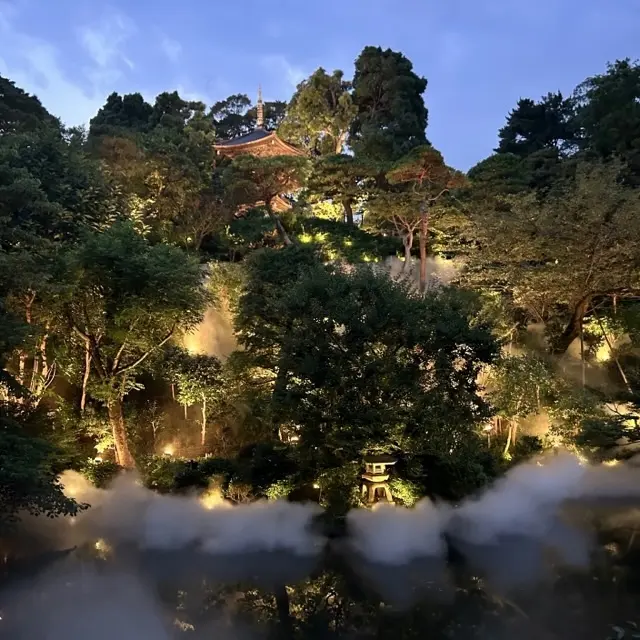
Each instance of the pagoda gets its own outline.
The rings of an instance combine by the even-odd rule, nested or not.
[[[264,106],[261,88],[259,88],[257,106],[256,128],[250,133],[227,140],[223,140],[214,145],[214,149],[221,155],[232,158],[242,154],[249,154],[259,157],[288,156],[304,156],[306,153],[281,139],[275,131],[267,131],[264,126]]]
[[[250,133],[227,140],[223,140],[214,145],[214,148],[219,155],[231,158],[244,154],[248,154],[260,157],[289,156],[306,156],[305,152],[286,142],[279,137],[275,131],[267,131],[264,126],[264,106],[261,88],[259,88],[257,106],[256,128]],[[288,210],[291,206],[289,200],[283,195],[274,198],[271,204],[274,211],[279,212]]]

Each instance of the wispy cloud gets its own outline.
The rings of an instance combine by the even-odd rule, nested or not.
[[[20,29],[17,24],[18,10],[0,1],[0,39],[3,55],[0,61],[0,73],[15,81],[17,85],[31,93],[37,95],[48,110],[59,117],[68,125],[86,124],[104,102],[105,97],[113,88],[110,83],[115,74],[120,74],[119,67],[131,68],[132,64],[118,48],[130,27],[118,17],[108,24],[106,32],[89,28],[81,29],[82,45],[89,53],[89,63],[86,69],[87,82],[75,81],[66,71],[62,63],[60,50],[50,42]],[[109,40],[110,33],[116,40]]]
[[[182,45],[177,41],[167,36],[162,36],[161,43],[161,47],[163,52],[168,59],[173,63],[177,63],[180,58],[182,54]]]
[[[81,26],[77,31],[80,42],[94,64],[94,69],[92,73],[93,79],[114,80],[122,74],[123,66],[131,70],[135,65],[125,53],[125,43],[136,33],[136,27],[130,19],[119,13],[112,13],[108,18],[94,24]]]
[[[272,81],[276,81],[280,85],[283,90],[290,91],[296,88],[299,83],[308,75],[302,68],[289,62],[289,61],[284,55],[268,55],[262,57],[260,61],[262,67],[270,73]]]

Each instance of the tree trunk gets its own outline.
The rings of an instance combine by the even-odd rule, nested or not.
[[[87,388],[90,375],[91,367],[91,355],[90,344],[88,340],[85,343],[85,366],[82,385],[82,392],[80,404],[80,408],[81,412],[84,412],[86,406]]]
[[[206,443],[206,435],[207,423],[206,419],[207,403],[206,398],[203,398],[202,403],[202,415],[201,438],[201,445],[204,447]]]
[[[421,213],[420,229],[419,238],[420,260],[420,280],[419,289],[421,294],[425,293],[427,285],[427,243],[428,235],[429,213],[429,208],[424,204]]]
[[[342,204],[344,211],[344,215],[346,223],[350,225],[354,225],[353,211],[351,204],[351,199],[346,198],[342,200]]]
[[[122,402],[120,398],[109,400],[107,405],[109,420],[113,434],[117,459],[118,464],[129,469],[134,469],[136,465],[129,448],[122,408]]]
[[[292,622],[290,613],[289,598],[285,585],[279,585],[274,588],[274,593],[278,615],[282,631],[285,638],[291,637],[293,634]]]
[[[402,270],[405,274],[409,272],[411,267],[412,253],[413,240],[414,240],[413,232],[408,232],[402,237],[403,242],[404,252],[404,262]]]
[[[575,306],[570,320],[562,334],[556,343],[553,350],[557,354],[561,354],[565,353],[573,341],[580,336],[583,320],[594,295],[590,293],[582,297]]]
[[[271,206],[268,206],[267,209],[268,214],[273,221],[275,225],[279,235],[284,244],[288,246],[292,245],[293,243],[290,238],[284,227],[280,218],[276,213],[272,211]]]

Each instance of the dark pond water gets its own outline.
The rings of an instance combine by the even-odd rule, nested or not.
[[[550,530],[546,539],[510,535],[486,545],[466,545],[450,538],[443,557],[414,559],[400,566],[371,563],[358,555],[345,539],[332,541],[317,555],[299,556],[287,552],[208,554],[193,548],[180,551],[144,551],[124,544],[113,548],[101,539],[69,550],[34,550],[34,542],[22,537],[23,554],[5,556],[0,583],[0,637],[22,640],[213,638],[384,638],[527,639],[566,638],[633,638],[640,620],[640,553],[633,527],[621,527],[580,539],[560,530]]]

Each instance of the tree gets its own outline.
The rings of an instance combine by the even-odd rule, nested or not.
[[[445,165],[442,155],[432,147],[424,146],[415,148],[399,161],[386,175],[391,184],[409,184],[419,199],[419,222],[420,274],[420,290],[422,294],[426,291],[427,274],[427,246],[430,218],[431,212],[438,201],[452,189],[464,185],[463,175]],[[413,233],[411,229],[405,225],[405,234]]]
[[[314,164],[307,186],[307,191],[312,198],[319,199],[330,199],[341,204],[344,214],[344,221],[348,224],[354,225],[353,209],[354,205],[366,192],[366,183],[374,178],[374,169],[350,155],[328,155],[317,160]]]
[[[581,131],[580,148],[595,158],[607,159],[616,155],[628,168],[628,179],[636,186],[640,185],[640,63],[624,59],[608,65],[606,73],[590,77],[577,88],[575,94],[577,105],[577,121]]]
[[[20,512],[26,512],[32,515],[44,515],[51,518],[63,515],[73,516],[88,506],[79,504],[64,493],[58,477],[64,467],[64,451],[43,434],[51,430],[51,425],[42,424],[47,421],[40,412],[27,412],[15,406],[2,403],[0,407],[0,531],[6,533],[19,519]]]
[[[135,463],[129,448],[122,408],[122,401],[127,392],[136,386],[135,377],[149,359],[181,329],[188,330],[199,322],[208,299],[198,262],[179,249],[168,245],[151,245],[127,224],[118,224],[100,234],[93,234],[69,256],[69,268],[74,275],[74,287],[64,308],[69,327],[80,339],[90,354],[91,375],[96,381],[90,392],[106,405],[114,438],[118,464],[131,468]]]
[[[578,168],[575,180],[566,184],[560,191],[541,201],[535,194],[513,197],[503,201],[499,209],[492,205],[476,209],[472,215],[478,248],[470,257],[469,269],[465,277],[471,282],[504,291],[512,295],[515,303],[539,321],[562,320],[564,325],[555,337],[554,349],[561,353],[581,334],[583,319],[594,302],[615,296],[621,299],[640,295],[640,253],[639,194],[619,183],[620,165],[614,164],[583,164]]]
[[[415,147],[426,144],[425,130],[427,125],[428,113],[422,96],[427,86],[427,81],[414,73],[412,63],[401,53],[369,46],[365,47],[356,61],[353,85],[353,99],[357,112],[350,129],[350,144],[357,156],[365,156],[375,160],[396,161]]]
[[[29,94],[16,86],[14,82],[0,75],[0,95],[2,99],[0,106],[0,135],[11,133],[34,131],[43,127],[51,127],[55,129],[60,127],[60,122],[45,109],[38,98]]]
[[[224,180],[232,201],[239,205],[256,205],[263,206],[274,223],[284,244],[289,246],[292,242],[280,218],[273,209],[272,202],[276,196],[292,192],[301,188],[305,181],[308,165],[307,159],[302,157],[280,156],[261,158],[249,155],[240,155],[234,159],[231,165],[225,174]]]
[[[223,100],[216,103],[211,107],[210,115],[213,120],[217,138],[225,140],[248,134],[256,128],[257,118],[257,107],[253,106],[248,96],[244,94],[234,94]],[[271,131],[277,130],[285,117],[286,103],[282,101],[265,101],[264,106],[264,129]]]
[[[186,407],[199,403],[201,407],[201,445],[205,447],[207,435],[207,418],[216,403],[221,399],[222,373],[222,365],[216,357],[205,355],[191,355],[182,351],[174,351],[170,356],[169,367],[171,371],[170,379],[177,387],[177,393],[176,398],[178,402]]]
[[[89,136],[93,138],[108,135],[117,135],[141,133],[147,131],[150,125],[150,119],[154,108],[145,101],[140,93],[126,94],[122,96],[114,92],[108,96],[104,105],[90,121]]]
[[[337,70],[330,75],[322,68],[318,68],[310,77],[299,84],[288,106],[286,115],[279,129],[280,135],[288,141],[317,154],[341,154],[345,146],[349,130],[356,111],[350,92],[351,84],[343,79],[343,71]]]
[[[566,99],[559,93],[550,93],[538,102],[528,99],[520,99],[515,109],[509,113],[506,125],[499,131],[499,143],[497,153],[511,153],[521,157],[546,149],[555,149],[559,151],[570,150],[575,144],[576,138],[575,105],[571,98]]]
[[[487,328],[472,321],[474,305],[471,298],[449,289],[425,298],[415,296],[402,284],[374,274],[366,267],[343,271],[322,266],[309,254],[295,247],[280,252],[266,251],[252,261],[249,282],[238,317],[239,338],[251,363],[271,373],[273,412],[280,422],[298,426],[301,440],[298,446],[302,461],[314,470],[333,468],[357,461],[369,450],[404,452],[409,456],[432,452],[442,455],[453,454],[475,438],[474,427],[485,415],[485,405],[477,394],[476,377],[480,367],[496,356],[496,345]]]

